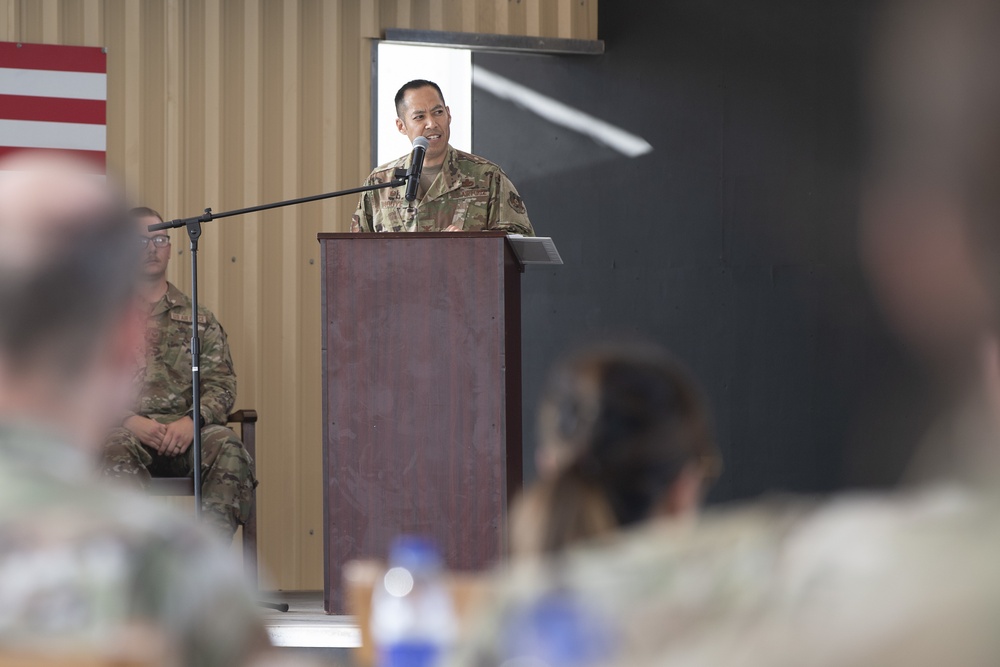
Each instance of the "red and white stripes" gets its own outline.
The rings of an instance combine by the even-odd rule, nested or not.
[[[105,173],[106,157],[106,98],[107,94],[106,55],[101,48],[0,42],[0,156],[27,148],[68,152],[83,157],[92,163],[96,173]]]

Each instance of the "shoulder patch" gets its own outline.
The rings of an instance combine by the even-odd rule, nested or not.
[[[513,210],[519,214],[524,215],[526,211],[523,201],[517,193],[511,191],[508,199],[508,203]]]

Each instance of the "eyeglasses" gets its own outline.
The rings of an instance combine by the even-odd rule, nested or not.
[[[170,240],[169,236],[163,235],[159,235],[151,237],[140,237],[140,244],[143,249],[147,248],[151,241],[156,248],[162,248],[167,246],[170,244]]]

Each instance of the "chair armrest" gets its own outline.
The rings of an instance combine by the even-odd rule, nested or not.
[[[248,424],[257,423],[258,417],[256,410],[250,409],[237,410],[228,416],[227,423],[235,423]]]

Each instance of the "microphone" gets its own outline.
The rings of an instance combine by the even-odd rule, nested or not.
[[[410,166],[407,172],[407,182],[405,194],[406,201],[413,202],[416,198],[417,190],[422,170],[423,163],[429,142],[425,137],[419,136],[413,142],[413,149]]]

